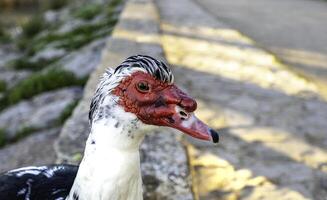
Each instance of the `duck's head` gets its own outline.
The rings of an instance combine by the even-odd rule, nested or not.
[[[191,136],[199,139],[211,141],[216,143],[220,140],[217,132],[209,127],[194,115],[197,105],[196,101],[191,97],[180,89],[174,83],[174,78],[172,72],[164,63],[149,56],[137,55],[128,58],[114,70],[108,70],[104,75],[99,84],[91,104],[89,118],[92,125],[100,121],[103,123],[111,119],[110,123],[118,128],[120,124],[129,124],[130,132],[137,129],[141,125],[151,125],[171,127]],[[114,123],[112,119],[116,120]]]

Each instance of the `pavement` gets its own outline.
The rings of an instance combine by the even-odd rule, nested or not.
[[[168,62],[173,66],[176,82],[184,87],[198,100],[199,106],[197,114],[214,128],[221,132],[221,143],[217,146],[201,142],[188,138],[184,138],[190,162],[194,199],[212,200],[217,199],[247,199],[251,200],[262,199],[297,199],[308,199],[323,200],[327,198],[327,122],[327,105],[318,85],[290,69],[287,65],[282,63],[272,54],[262,48],[257,42],[241,33],[232,26],[220,19],[221,12],[228,13],[224,6],[234,5],[231,16],[242,19],[243,6],[252,7],[245,1],[236,1],[156,0],[160,15],[161,25],[161,42]],[[310,36],[310,30],[300,34],[291,28],[287,31],[294,39],[294,44],[301,42],[297,34]],[[290,1],[269,1],[272,4],[290,6]],[[257,19],[263,23],[263,19],[250,14],[252,18],[244,17],[243,21],[249,21]],[[269,24],[260,24],[264,27],[262,32],[269,32]],[[265,13],[268,22],[274,13]],[[313,11],[304,4],[302,10]],[[292,10],[301,11],[291,7],[288,15],[292,15]],[[267,1],[261,1],[261,6],[265,7]],[[322,31],[316,34],[322,35],[322,39],[326,38]],[[268,11],[272,8],[267,6],[263,11]],[[326,50],[324,45],[320,45],[322,51]],[[287,27],[288,20],[284,21]],[[323,9],[319,6],[318,11]],[[273,31],[270,35],[275,36]],[[327,27],[316,27],[323,29]]]
[[[281,1],[267,0],[196,0],[196,3],[208,12],[213,16],[255,40],[258,45],[271,52],[288,65],[294,71],[316,82],[321,87],[321,91],[327,96],[327,22],[327,1],[323,0],[285,0]]]

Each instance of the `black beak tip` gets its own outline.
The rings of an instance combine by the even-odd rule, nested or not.
[[[219,135],[215,130],[211,129],[209,130],[212,138],[213,143],[218,143],[219,141]]]

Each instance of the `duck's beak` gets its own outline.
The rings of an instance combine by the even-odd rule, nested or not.
[[[219,137],[218,133],[203,122],[195,116],[193,112],[197,109],[197,104],[195,100],[175,86],[173,86],[164,91],[162,96],[168,106],[167,105],[167,109],[171,111],[171,116],[167,117],[164,123],[165,126],[168,126],[179,130],[186,134],[199,139],[210,141],[217,143],[219,142]]]
[[[219,141],[219,134],[199,119],[196,117],[194,113],[188,113],[184,110],[178,106],[176,108],[176,113],[170,118],[166,124],[166,126],[168,126],[179,130],[186,134],[187,134],[195,138],[215,142],[213,143],[218,143]]]

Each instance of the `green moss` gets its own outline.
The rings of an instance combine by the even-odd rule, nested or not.
[[[29,69],[27,70],[37,71],[43,69],[49,65],[50,64],[56,61],[58,59],[43,60],[39,60],[41,61],[35,62],[29,61],[27,57],[23,57],[18,59],[17,59],[13,61],[9,64],[10,67],[17,70],[22,70]]]
[[[14,88],[8,96],[8,101],[12,104],[16,103],[22,99],[27,99],[35,95],[39,94],[43,92],[52,90],[66,86],[74,85],[78,82],[73,73],[62,70],[58,70],[54,69],[44,73],[39,73],[35,74],[23,81]]]
[[[2,147],[10,143],[16,142],[21,139],[26,137],[37,131],[39,131],[39,129],[32,127],[23,127],[23,128],[19,130],[16,134],[14,138],[8,139],[7,140],[6,134],[6,130],[2,128],[0,128],[0,147]]]
[[[18,48],[26,50],[27,55],[32,56],[37,52],[43,49],[51,43],[56,47],[60,48],[64,48],[69,51],[75,50],[80,48],[94,40],[105,36],[110,34],[112,30],[118,19],[118,15],[119,11],[116,7],[121,4],[123,0],[115,0],[106,5],[101,5],[95,4],[89,5],[76,12],[76,16],[87,19],[90,19],[103,10],[107,13],[107,17],[103,20],[99,22],[90,24],[82,25],[76,28],[69,32],[65,33],[59,33],[51,32],[43,36],[31,38],[26,37],[22,37],[17,43]]]
[[[66,0],[51,0],[48,5],[47,8],[53,10],[57,10],[63,8],[66,4],[67,6],[68,1]]]
[[[76,153],[72,156],[72,160],[76,162],[80,162],[82,160],[83,156],[81,153]]]
[[[112,17],[118,15],[118,14],[120,11],[118,10],[119,6],[123,3],[123,0],[112,0],[112,2],[111,0],[107,6],[106,5],[105,11],[108,17]]]
[[[64,48],[69,51],[78,49],[87,44],[93,40],[104,36],[110,34],[112,30],[112,28],[116,22],[113,18],[105,21],[94,24],[84,25],[76,28],[70,32],[65,33],[61,34],[49,34],[33,41],[29,45],[28,53],[32,54],[46,47],[50,43],[56,42],[58,48]],[[23,46],[27,46],[25,42]]]
[[[24,37],[17,39],[16,44],[17,47],[21,50],[25,50],[28,46],[28,45],[30,42],[30,40],[26,38],[22,38]]]
[[[0,23],[0,37],[4,36],[6,33],[3,25]]]
[[[77,100],[73,102],[68,105],[63,111],[58,119],[56,124],[61,125],[70,117],[75,108],[78,104],[79,101]]]
[[[96,4],[90,4],[80,8],[79,10],[75,11],[74,16],[78,18],[80,18],[86,20],[90,20],[94,18],[96,16],[101,13],[102,9],[102,5]]]
[[[1,23],[0,26],[0,43],[7,43],[11,41],[11,37],[10,36],[5,30],[5,29]]]
[[[16,131],[15,137],[10,139],[7,139],[6,134],[6,130],[2,128],[0,128],[0,147],[2,147],[8,144],[16,142],[23,138],[24,138],[39,130],[38,128],[30,127],[24,127],[17,132]]]
[[[33,127],[23,127],[23,128],[19,130],[16,134],[16,136],[9,142],[15,142],[30,135],[35,132],[39,130],[38,129]]]
[[[43,18],[39,16],[37,16],[35,17],[30,19],[27,23],[22,26],[22,32],[24,37],[30,38],[34,36],[40,32],[46,27]]]
[[[7,87],[7,85],[5,81],[0,80],[0,92],[2,92],[6,91]]]
[[[6,35],[2,37],[0,35],[0,43],[2,43],[6,44],[12,41],[11,37],[8,35]]]
[[[4,36],[0,36],[0,43],[6,44],[10,42],[11,42],[11,37],[8,35],[2,35]]]
[[[6,133],[4,129],[0,128],[0,147],[3,147],[7,142],[6,137]]]
[[[56,47],[60,48],[64,48],[69,51],[72,51],[80,48],[94,40],[105,36],[110,34],[112,30],[118,19],[119,10],[118,7],[124,1],[120,0],[112,0],[109,4],[105,5],[92,4],[85,7],[76,12],[76,16],[86,19],[90,19],[99,13],[106,13],[107,17],[103,20],[99,22],[90,24],[82,25],[76,28],[69,32],[65,33],[59,33],[51,32],[45,35],[36,37],[21,37],[16,44],[19,49],[25,50],[27,55],[31,56],[45,48],[50,43]],[[33,31],[26,31],[33,33],[36,35]],[[31,26],[34,27],[39,27],[37,26]],[[34,35],[32,34],[26,34],[29,35]],[[50,27],[49,25],[46,26]]]
[[[12,105],[24,99],[28,99],[36,95],[44,92],[49,91],[68,86],[77,85],[85,85],[85,79],[76,78],[74,74],[70,72],[64,70],[58,69],[52,69],[44,73],[45,72],[36,73],[21,82],[13,88],[6,92],[4,96],[0,101],[0,110],[1,110],[10,105]]]
[[[117,7],[123,3],[123,0],[111,0],[109,3],[108,7]]]
[[[74,50],[80,48],[85,45],[98,38],[100,38],[110,34],[111,33],[116,22],[116,20],[114,19],[110,19],[103,22],[91,25],[80,27],[71,32],[71,33],[67,34],[67,36],[60,46],[61,47],[70,50]]]
[[[27,58],[20,58],[18,59],[13,61],[9,64],[11,68],[18,70],[27,69],[34,70],[38,70],[39,66],[38,67],[37,63],[29,61]]]

